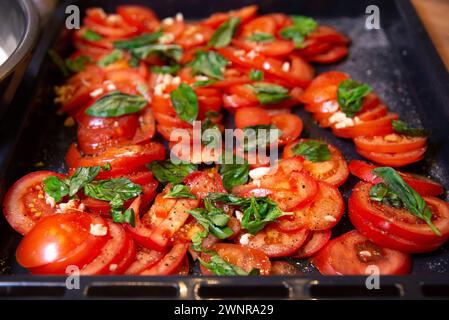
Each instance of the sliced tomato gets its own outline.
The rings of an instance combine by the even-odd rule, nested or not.
[[[362,136],[370,136],[385,135],[389,134],[393,132],[391,121],[398,119],[398,114],[388,114],[387,116],[377,119],[360,123],[355,125],[341,128],[338,128],[334,125],[332,129],[333,133],[337,136],[343,138],[354,138]]]
[[[408,165],[419,161],[423,159],[427,148],[423,147],[418,149],[406,152],[392,153],[370,152],[363,150],[357,149],[358,153],[365,158],[379,164],[394,167],[400,167]]]
[[[247,127],[259,125],[269,125],[271,122],[270,116],[267,111],[263,108],[257,107],[242,107],[237,110],[235,114],[235,124],[237,128],[243,129]]]
[[[330,144],[327,145],[331,153],[331,159],[326,161],[318,162],[314,162],[307,160],[304,161],[304,167],[310,174],[315,179],[329,183],[337,187],[341,185],[347,180],[349,173],[348,167],[346,161],[343,156],[337,148]],[[284,148],[283,155],[283,159],[295,157],[293,149],[298,143],[297,141],[289,144]],[[307,139],[301,139],[299,142],[308,141]]]
[[[186,276],[189,274],[190,270],[189,260],[187,256],[187,254],[184,258],[184,259],[178,267],[174,272],[173,275],[180,276]]]
[[[264,33],[274,35],[277,30],[277,22],[274,16],[268,15],[263,15],[255,18],[243,25],[241,35],[244,39],[256,33]]]
[[[307,59],[312,62],[324,64],[329,64],[334,63],[339,61],[348,55],[349,51],[347,47],[345,46],[335,46],[328,51],[324,53],[318,54],[313,56],[309,56]]]
[[[188,175],[182,182],[190,188],[190,192],[194,195],[199,199],[203,199],[210,193],[225,193],[226,191],[223,185],[222,180],[219,174],[215,172],[208,173],[203,171],[197,171]]]
[[[308,239],[305,243],[294,256],[296,258],[307,258],[312,256],[323,248],[327,244],[330,239],[332,234],[331,230],[326,230],[322,231],[315,231],[310,234]]]
[[[27,234],[32,229],[36,223],[44,217],[55,214],[56,210],[55,204],[47,203],[45,196],[43,181],[47,178],[53,176],[63,178],[63,175],[49,171],[37,171],[24,176],[13,184],[8,191],[3,202],[3,212],[7,221],[8,221],[12,228],[23,235]]]
[[[130,25],[135,27],[141,32],[152,32],[157,31],[160,25],[159,19],[155,13],[150,9],[148,7],[135,5],[124,5],[117,7],[117,13],[122,17],[124,21]]]
[[[122,225],[108,221],[108,226],[110,238],[104,246],[98,256],[88,264],[83,267],[80,271],[80,275],[89,275],[108,274],[114,271],[118,267],[118,263],[125,257],[128,252],[129,246],[129,239]]]
[[[39,221],[29,233],[23,238],[18,247],[16,253],[16,257],[19,264],[28,269],[34,274],[65,274],[67,266],[74,265],[81,269],[86,264],[90,263],[100,252],[109,239],[109,233],[97,236],[90,233],[91,225],[99,225],[107,229],[108,225],[106,221],[100,217],[77,211],[72,210],[62,214],[48,216]]]
[[[313,259],[313,263],[323,275],[355,275],[372,274],[372,270],[368,267],[375,266],[378,268],[380,275],[408,274],[411,268],[411,259],[409,255],[394,250],[382,248],[374,244],[365,237],[356,231],[352,231],[330,241]]]
[[[286,261],[273,261],[271,265],[271,268],[270,275],[283,276],[289,276],[298,275],[302,273],[293,265],[293,264]]]
[[[250,51],[253,50],[259,52],[267,56],[271,56],[275,57],[284,56],[289,54],[295,49],[294,44],[290,41],[283,40],[277,39],[270,42],[256,42],[250,41],[243,39],[234,39],[231,43],[237,47]]]
[[[368,152],[389,153],[399,153],[411,151],[422,148],[426,145],[427,141],[426,137],[410,137],[393,133],[385,136],[361,137],[354,138],[354,142],[359,150],[363,150]]]
[[[122,16],[118,15],[113,15],[114,18],[109,17],[105,14],[103,10],[98,8],[91,8],[86,10],[86,16],[84,20],[84,23],[86,27],[99,34],[106,37],[119,38],[127,37],[133,35],[137,33],[137,28],[130,25],[126,23]]]
[[[278,128],[282,132],[279,141],[279,145],[284,145],[298,138],[301,134],[303,127],[302,119],[298,116],[293,114],[278,114],[280,115],[275,115],[271,117],[271,123]]]
[[[309,38],[323,42],[327,42],[340,45],[345,45],[349,44],[350,40],[345,36],[344,35],[333,28],[329,26],[319,25],[313,32],[308,35]]]
[[[184,260],[189,244],[187,243],[175,243],[171,250],[158,262],[152,267],[147,269],[140,273],[142,275],[168,275],[173,274],[177,270],[179,266]]]
[[[211,38],[214,32],[214,29],[210,27],[205,25],[195,24],[190,24],[192,25],[187,25],[185,29],[181,34],[176,40],[176,43],[185,49],[188,49],[196,47],[207,44]]]
[[[212,14],[211,16],[202,22],[205,25],[215,28],[217,27],[227,20],[232,17],[236,17],[240,18],[241,23],[244,23],[249,20],[256,15],[257,9],[258,11],[258,6],[254,5],[250,5],[252,6],[247,6],[239,9],[230,11],[225,13],[221,12]]]
[[[154,137],[156,129],[155,120],[155,116],[154,118],[153,112],[150,107],[146,107],[145,109],[138,119],[139,121],[139,125],[135,134],[131,141],[135,144],[139,144],[146,143]]]
[[[442,236],[436,235],[424,221],[413,215],[406,209],[396,208],[370,200],[369,192],[373,185],[365,182],[360,182],[354,189],[348,204],[350,211],[356,212],[364,218],[372,223],[374,227],[384,230],[407,240],[425,244],[443,243],[449,238],[449,204],[437,198],[431,197],[423,197],[432,212],[432,222],[435,226],[441,232]]]
[[[277,226],[269,225],[255,235],[250,237],[249,238],[247,243],[241,240],[242,235],[237,238],[236,242],[246,247],[257,249],[265,253],[269,258],[286,257],[291,255],[299,250],[306,240],[309,232],[307,229],[302,229],[290,232],[281,231]]]
[[[438,196],[444,193],[444,189],[442,185],[426,177],[409,173],[399,172],[399,173],[406,183],[410,185],[415,191],[424,196]],[[351,160],[349,163],[349,169],[352,174],[362,180],[371,183],[376,184],[382,181],[380,178],[373,174],[373,170],[379,166],[369,164],[363,161],[355,160]]]
[[[300,100],[305,104],[311,104],[313,103],[318,104],[327,101],[337,100],[337,90],[340,83],[345,80],[349,79],[349,75],[345,73],[334,71],[329,71],[321,74],[314,79],[304,92]]]
[[[117,266],[113,266],[110,270],[109,274],[124,274],[125,272],[131,265],[135,260],[136,258],[136,251],[137,253],[136,245],[134,241],[131,237],[128,236],[128,246],[127,244],[128,249],[126,253],[122,259],[117,264]]]
[[[153,266],[157,263],[164,257],[165,253],[159,251],[153,250],[143,247],[138,247],[136,252],[135,259],[123,273],[129,275],[134,275],[139,274],[143,271]]]
[[[267,255],[265,255],[263,251],[234,244],[219,243],[211,247],[210,250],[215,251],[222,259],[231,264],[237,266],[241,268],[246,272],[250,272],[254,269],[258,269],[261,275],[266,275],[270,274],[271,264],[269,259]],[[212,275],[213,273],[205,267],[201,265],[202,274],[207,275]],[[201,255],[204,261],[209,261],[210,256],[204,253],[202,253]]]

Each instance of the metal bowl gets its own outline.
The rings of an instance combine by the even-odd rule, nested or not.
[[[9,75],[13,72],[17,65],[21,63],[31,52],[37,38],[39,30],[39,24],[38,15],[33,3],[29,0],[14,0],[12,1],[0,1],[0,81],[4,80]]]

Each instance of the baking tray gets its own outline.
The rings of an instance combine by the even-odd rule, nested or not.
[[[314,16],[321,23],[327,23],[348,34],[353,41],[348,59],[337,64],[318,67],[318,72],[335,69],[350,73],[357,80],[369,83],[394,111],[413,124],[421,125],[432,131],[427,159],[406,169],[418,173],[426,173],[449,189],[449,144],[445,143],[449,134],[449,76],[413,8],[409,0],[345,1],[317,0],[313,1],[190,0],[136,1],[154,9],[160,17],[172,16],[181,11],[187,19],[203,18],[216,11],[225,11],[255,3],[260,4],[260,13],[281,12]],[[414,256],[412,274],[405,276],[382,276],[380,290],[366,290],[364,277],[341,277],[321,276],[308,261],[293,261],[304,274],[292,277],[251,277],[237,278],[202,277],[197,275],[195,268],[188,277],[101,276],[81,278],[81,290],[66,290],[64,277],[48,276],[31,276],[15,262],[14,251],[21,237],[9,227],[2,215],[0,223],[0,298],[33,298],[89,299],[114,298],[182,299],[248,298],[253,299],[276,298],[286,299],[385,298],[399,299],[410,298],[449,298],[449,245],[445,246],[430,254]],[[62,82],[57,70],[46,55],[47,49],[70,50],[62,40],[67,36],[64,25],[67,4],[77,4],[82,11],[89,6],[100,6],[109,11],[128,1],[94,0],[90,1],[67,1],[58,7],[44,33],[16,96],[0,122],[0,197],[17,178],[31,171],[44,169],[64,171],[64,156],[70,143],[76,138],[75,129],[63,127],[64,117],[56,114],[57,107],[53,103],[53,86]],[[359,159],[352,142],[334,137],[330,131],[319,128],[301,107],[295,111],[303,118],[306,136],[323,138],[340,148],[348,159]],[[379,6],[381,17],[381,30],[365,30],[366,7],[373,4]],[[333,232],[337,235],[352,228],[349,219],[345,217]],[[346,198],[357,180],[352,176],[341,190]],[[42,162],[44,167],[35,167]]]

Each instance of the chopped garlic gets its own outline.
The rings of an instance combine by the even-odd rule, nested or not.
[[[239,241],[241,245],[248,245],[249,243],[249,238],[253,236],[252,235],[248,233],[245,234],[244,234],[240,237],[240,241]]]
[[[234,53],[235,56],[241,56],[245,54],[245,51],[243,50],[235,50]]]
[[[50,205],[51,208],[54,208],[56,206],[56,202],[54,198],[49,195],[50,194],[45,193],[45,198],[46,204]]]
[[[59,213],[63,213],[70,209],[79,209],[79,202],[75,200],[72,199],[65,203],[61,203],[56,206],[57,208],[56,212]]]
[[[117,270],[118,266],[117,264],[111,264],[109,267],[109,271],[113,272],[113,271]]]
[[[335,100],[331,100],[327,101],[322,104],[322,108],[323,112],[330,113],[334,113],[338,111],[339,107],[339,105],[337,101]]]
[[[335,222],[337,221],[336,218],[330,215],[326,215],[325,217],[324,215],[324,220],[330,222]]]
[[[400,136],[399,136],[396,134],[389,134],[385,136],[384,135],[384,140],[388,142],[398,142],[400,140]]]
[[[91,98],[92,97],[96,97],[104,93],[104,92],[103,88],[99,88],[95,90],[90,93]]]
[[[106,19],[108,23],[113,23],[111,24],[117,23],[121,21],[121,16],[116,14],[112,14],[108,15]]]
[[[253,50],[252,50],[248,52],[247,55],[248,58],[253,59],[257,56],[257,53]]]
[[[198,41],[202,41],[204,40],[204,36],[202,34],[198,33],[197,33],[195,34],[194,35],[194,39]]]
[[[351,118],[346,116],[346,114],[340,111],[335,113],[329,118],[329,122],[332,124],[335,124],[335,128],[343,128],[353,126],[355,125],[354,119]]]
[[[371,257],[372,255],[369,251],[363,250],[364,251],[360,251],[359,254],[360,255],[364,257]]]
[[[162,20],[162,24],[168,26],[173,25],[175,21],[174,20],[172,17],[167,17],[169,18],[166,18]]]
[[[175,39],[175,37],[173,33],[164,33],[158,40],[158,42],[161,44],[167,44],[172,43]]]
[[[270,167],[258,167],[260,168],[256,168],[249,171],[249,176],[254,180],[260,180],[261,178],[269,173],[270,173],[271,169]]]
[[[173,78],[171,82],[172,84],[176,86],[180,85],[181,81],[181,78],[178,76],[177,76]]]
[[[197,81],[207,81],[210,79],[206,76],[198,75],[200,76],[196,76],[195,79]]]
[[[282,70],[285,72],[289,72],[290,68],[290,63],[288,62],[284,62],[282,66]]]
[[[235,215],[237,219],[241,222],[242,222],[243,216],[243,212],[239,211],[240,210],[235,210]]]
[[[94,235],[95,236],[103,236],[107,235],[108,230],[107,226],[106,226],[102,224],[90,224],[90,234]]]
[[[175,17],[175,20],[179,22],[182,22],[184,19],[183,14],[178,12]]]
[[[264,62],[263,65],[263,69],[266,70],[270,70],[271,68],[271,67],[270,63],[266,62]]]

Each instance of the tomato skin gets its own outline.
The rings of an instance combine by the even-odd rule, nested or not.
[[[449,204],[437,198],[431,197],[424,197],[424,199],[431,209],[433,213],[433,223],[440,231],[443,236],[438,236],[432,231],[428,225],[414,216],[405,209],[397,209],[383,204],[379,204],[369,199],[369,190],[374,185],[364,182],[360,182],[354,189],[348,203],[348,207],[352,216],[357,215],[370,222],[374,227],[383,231],[404,239],[425,245],[440,244],[444,243],[449,237]]]
[[[370,136],[385,135],[389,134],[393,132],[391,121],[398,119],[398,114],[388,114],[387,116],[377,119],[360,123],[353,126],[346,127],[342,128],[338,128],[334,125],[332,129],[333,133],[338,137],[345,138],[350,138],[352,139],[361,136]]]
[[[270,116],[266,110],[262,108],[258,107],[243,107],[239,108],[235,114],[235,124],[237,128],[243,129],[247,127],[259,125],[269,125],[271,122]]]
[[[323,248],[327,244],[330,239],[332,234],[331,230],[326,230],[322,231],[314,231],[309,237],[305,243],[298,251],[294,256],[296,258],[307,258],[312,256]]]
[[[190,188],[190,192],[194,195],[199,199],[203,199],[210,193],[227,193],[223,185],[221,177],[218,173],[214,172],[208,173],[200,171],[196,171],[189,174],[183,181],[184,184]]]
[[[298,138],[301,134],[303,127],[303,123],[300,117],[296,115],[292,114],[278,114],[280,115],[275,115],[271,117],[271,123],[275,126],[282,131],[281,137],[279,139],[279,145],[284,145]]]
[[[155,118],[152,109],[147,106],[139,118],[139,122],[140,124],[135,134],[132,139],[133,144],[142,144],[147,142],[154,137],[156,130]]]
[[[224,13],[222,12],[215,13],[205,20],[202,21],[202,24],[209,26],[213,28],[216,28],[231,17],[237,17],[241,19],[242,24],[249,20],[256,15],[257,9],[258,11],[258,6],[254,5],[243,7],[242,8]]]
[[[372,152],[368,152],[364,150],[356,149],[359,154],[365,158],[379,164],[387,166],[396,167],[400,167],[408,165],[419,161],[423,159],[427,149],[428,148],[424,147],[422,148],[406,152],[396,153],[388,153]]]
[[[75,265],[81,268],[95,258],[109,239],[109,235],[97,236],[90,234],[90,224],[97,224],[107,226],[106,221],[100,217],[87,214],[79,211],[72,210],[60,215],[54,215],[43,218],[22,240],[19,245],[16,252],[16,256],[18,263],[27,268],[34,274],[65,274],[67,265]]]
[[[373,264],[379,268],[380,275],[406,274],[410,272],[411,266],[411,259],[409,255],[391,249],[379,248],[358,232],[354,230],[343,235],[328,242],[326,246],[311,260],[323,275],[357,275],[370,274],[368,267]],[[367,252],[371,255],[367,257],[361,255],[362,250]]]
[[[389,153],[399,153],[411,151],[425,147],[427,140],[425,137],[418,137],[414,138],[395,134],[393,134],[386,136],[362,137],[357,137],[353,140],[358,150],[363,150],[368,152]]]
[[[312,62],[324,64],[329,64],[334,63],[339,61],[348,55],[349,51],[347,47],[345,46],[335,46],[328,51],[324,53],[318,54],[311,57],[308,57],[307,60]]]
[[[305,104],[318,104],[326,101],[333,100],[337,100],[337,91],[338,87],[341,82],[350,78],[348,74],[336,71],[329,71],[321,74],[314,79],[304,92],[300,100]]]
[[[27,174],[15,182],[9,189],[5,196],[3,203],[3,212],[6,219],[13,229],[23,235],[27,234],[42,217],[48,216],[56,213],[56,208],[46,203],[45,196],[43,189],[43,180],[51,176],[55,176],[62,179],[64,176],[55,172],[47,171],[38,171]],[[31,210],[31,204],[35,210]]]
[[[188,243],[175,243],[171,250],[158,262],[153,266],[151,268],[147,269],[140,273],[142,275],[169,275],[175,272],[180,264],[183,262],[189,245]]]
[[[260,43],[244,40],[246,39],[233,39],[232,44],[240,48],[244,49],[248,51],[255,50],[267,56],[271,56],[276,57],[284,56],[289,54],[295,49],[294,44],[290,41],[281,40],[277,39],[271,42],[267,43]]]
[[[139,32],[153,32],[158,29],[160,24],[159,20],[154,12],[150,9],[148,7],[135,5],[124,5],[117,7],[117,12],[128,24],[138,28]]]
[[[128,237],[128,250],[123,257],[117,264],[117,268],[115,270],[109,271],[109,274],[124,274],[127,269],[128,269],[135,259],[137,250],[136,249],[136,245],[133,239],[129,236]]]
[[[261,275],[269,275],[271,268],[271,264],[268,256],[264,254],[261,250],[256,249],[233,244],[224,243],[220,243],[215,245],[210,248],[211,250],[216,252],[222,259],[231,264],[238,266],[244,270],[244,271],[249,272],[253,269],[259,269]],[[203,266],[201,264],[201,271],[203,275],[212,275],[212,272]],[[206,254],[202,253],[201,256],[205,261],[209,261],[210,257]]]
[[[273,261],[271,265],[271,268],[270,275],[283,276],[287,276],[298,275],[302,274],[294,265],[286,261]]]

